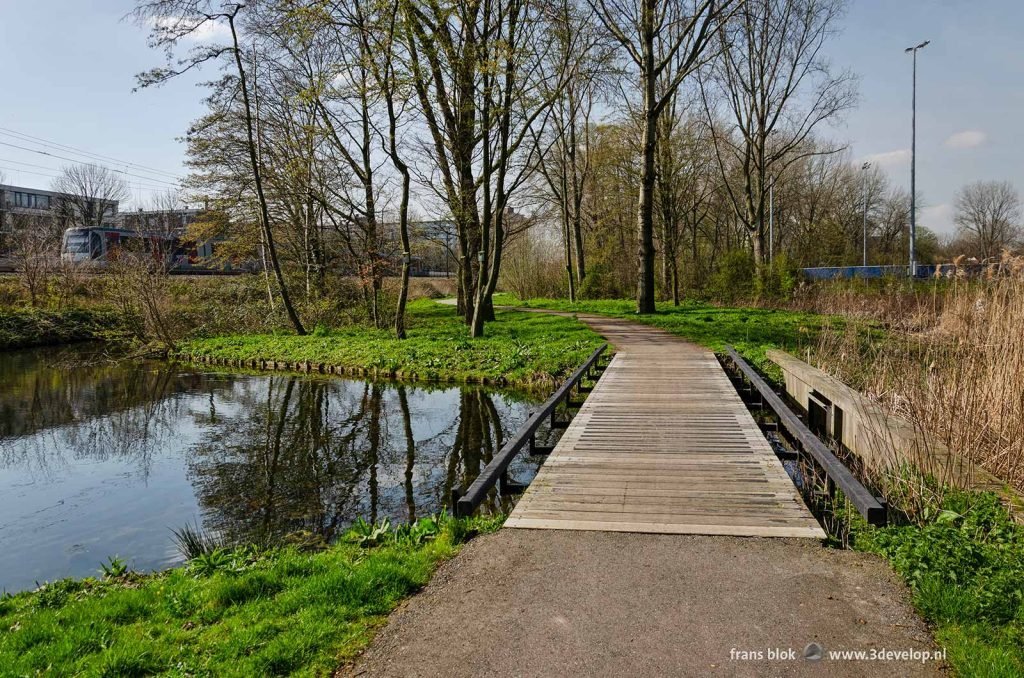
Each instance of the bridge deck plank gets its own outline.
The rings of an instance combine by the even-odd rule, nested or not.
[[[804,504],[798,492],[712,353],[655,328],[609,319],[586,318],[619,350],[506,522],[508,528],[593,530],[662,533],[825,538],[824,532]]]

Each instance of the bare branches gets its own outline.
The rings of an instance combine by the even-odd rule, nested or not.
[[[701,79],[701,92],[710,125],[727,120],[728,125],[713,137],[722,175],[737,215],[750,232],[758,265],[762,262],[767,186],[791,165],[805,157],[805,153],[835,153],[841,148],[808,143],[818,125],[837,117],[855,103],[855,79],[847,72],[834,73],[821,52],[834,33],[836,21],[841,17],[846,0],[744,0],[719,38],[721,56]],[[731,173],[738,166],[738,176]]]
[[[124,179],[112,170],[100,165],[70,165],[63,168],[60,175],[52,183],[53,190],[61,194],[57,207],[58,213],[64,221],[85,226],[102,226],[105,221],[112,221],[115,216],[118,203],[126,199],[129,194],[128,186]]]
[[[1019,244],[1024,233],[1022,225],[1022,208],[1019,194],[1008,181],[979,181],[963,187],[957,195],[955,203],[956,213],[955,222],[961,235],[970,240],[984,260],[1000,256],[1004,250],[1011,249]]]

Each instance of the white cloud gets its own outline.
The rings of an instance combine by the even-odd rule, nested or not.
[[[901,149],[880,153],[872,154],[865,157],[865,160],[876,166],[883,168],[891,168],[909,165],[911,154],[910,149]]]
[[[920,223],[934,232],[941,233],[952,233],[955,229],[953,207],[947,203],[940,204],[923,208],[920,213]]]
[[[230,40],[230,30],[227,24],[221,21],[207,20],[185,35],[182,40],[195,43],[216,42],[222,42]],[[183,32],[196,23],[185,19],[173,16],[164,16],[151,19],[150,24],[153,28],[177,32]]]
[[[968,149],[977,147],[984,143],[987,139],[987,135],[983,131],[977,130],[965,130],[953,134],[945,140],[944,145],[949,148],[960,149]]]

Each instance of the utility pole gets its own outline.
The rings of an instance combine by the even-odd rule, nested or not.
[[[863,255],[862,266],[866,267],[868,263],[868,174],[867,170],[871,167],[871,162],[864,162],[861,168],[863,175],[863,194],[864,198],[863,215]]]
[[[910,188],[911,196],[910,225],[909,254],[909,270],[911,278],[916,277],[917,266],[915,246],[916,240],[916,208],[915,204],[916,196],[916,187],[915,183],[916,177],[916,53],[931,42],[926,40],[915,46],[906,48],[904,53],[911,53],[913,61],[912,74],[912,127],[911,170],[911,184]]]
[[[773,177],[769,177],[770,184],[769,185],[769,260],[770,264],[773,263],[774,228],[774,184],[775,182]]]

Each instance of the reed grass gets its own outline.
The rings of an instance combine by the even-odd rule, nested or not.
[[[1024,257],[1005,256],[1000,266],[982,280],[967,280],[958,272],[919,292],[914,321],[879,332],[878,325],[896,313],[890,309],[875,317],[849,320],[840,328],[824,327],[813,355],[819,367],[861,391],[886,408],[920,428],[923,444],[931,437],[979,465],[1017,489],[1024,492]],[[906,300],[894,296],[893,304],[898,310],[907,306]]]

